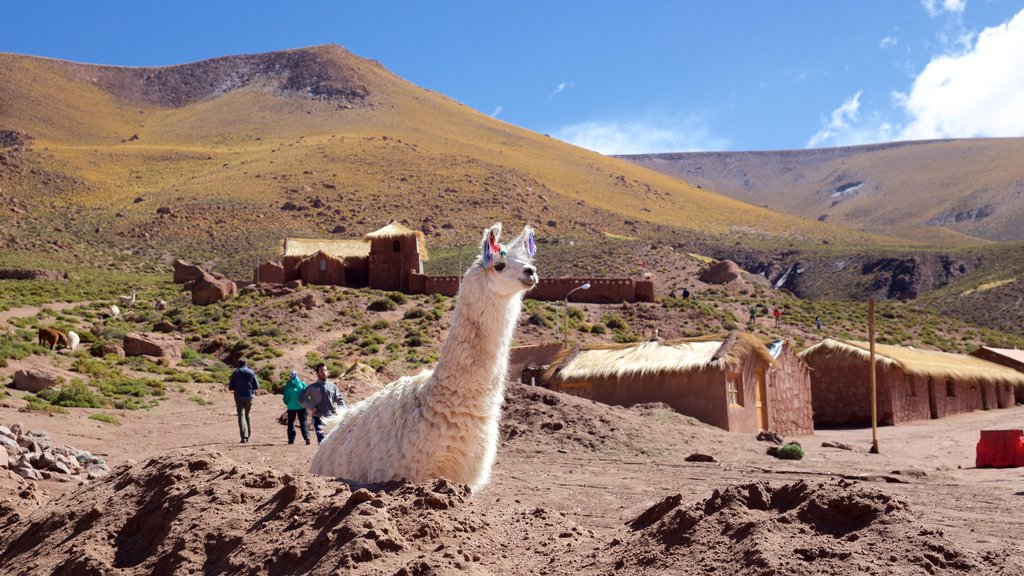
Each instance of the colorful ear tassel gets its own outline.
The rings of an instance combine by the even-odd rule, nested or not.
[[[533,230],[530,230],[527,235],[526,242],[526,249],[528,257],[532,259],[536,256],[537,249],[535,242]]]

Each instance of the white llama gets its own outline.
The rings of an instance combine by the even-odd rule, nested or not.
[[[329,433],[314,454],[309,471],[362,483],[398,480],[415,481],[443,477],[467,484],[475,491],[487,484],[497,451],[500,418],[508,370],[510,342],[520,313],[523,294],[539,281],[532,261],[535,251],[533,231],[528,227],[504,250],[498,243],[501,227],[500,222],[485,230],[480,255],[463,277],[450,329],[435,369],[395,381],[367,399],[341,411],[326,423]]]
[[[131,307],[136,302],[137,292],[133,290],[131,296],[124,296],[122,295],[118,297],[119,301],[122,306]]]
[[[115,318],[119,317],[121,312],[118,306],[116,305],[111,305],[109,308],[110,312],[110,316],[111,318]]]
[[[71,352],[75,351],[80,342],[80,336],[76,332],[72,331],[67,331],[68,346]]]

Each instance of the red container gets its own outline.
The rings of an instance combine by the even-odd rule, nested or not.
[[[981,437],[976,449],[976,467],[988,467],[1003,468],[1024,466],[1024,430],[1016,429],[1012,430],[981,430]]]

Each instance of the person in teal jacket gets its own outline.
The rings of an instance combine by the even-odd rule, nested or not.
[[[287,425],[288,443],[293,445],[296,437],[295,426],[294,426],[296,418],[298,418],[301,434],[307,445],[311,444],[307,422],[306,410],[299,402],[300,394],[305,390],[306,385],[298,376],[297,371],[292,371],[289,379],[284,388],[282,399],[287,408]]]

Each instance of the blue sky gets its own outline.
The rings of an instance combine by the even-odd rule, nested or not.
[[[908,139],[1024,135],[1024,0],[717,0],[622,2],[562,0],[398,2],[298,1],[292,2],[184,1],[174,2],[5,2],[1,12],[6,22],[0,50],[92,63],[143,66],[174,64],[221,56],[336,42],[358,55],[379,61],[392,72],[420,86],[438,91],[501,120],[608,154],[705,150],[761,150],[835,146]]]

